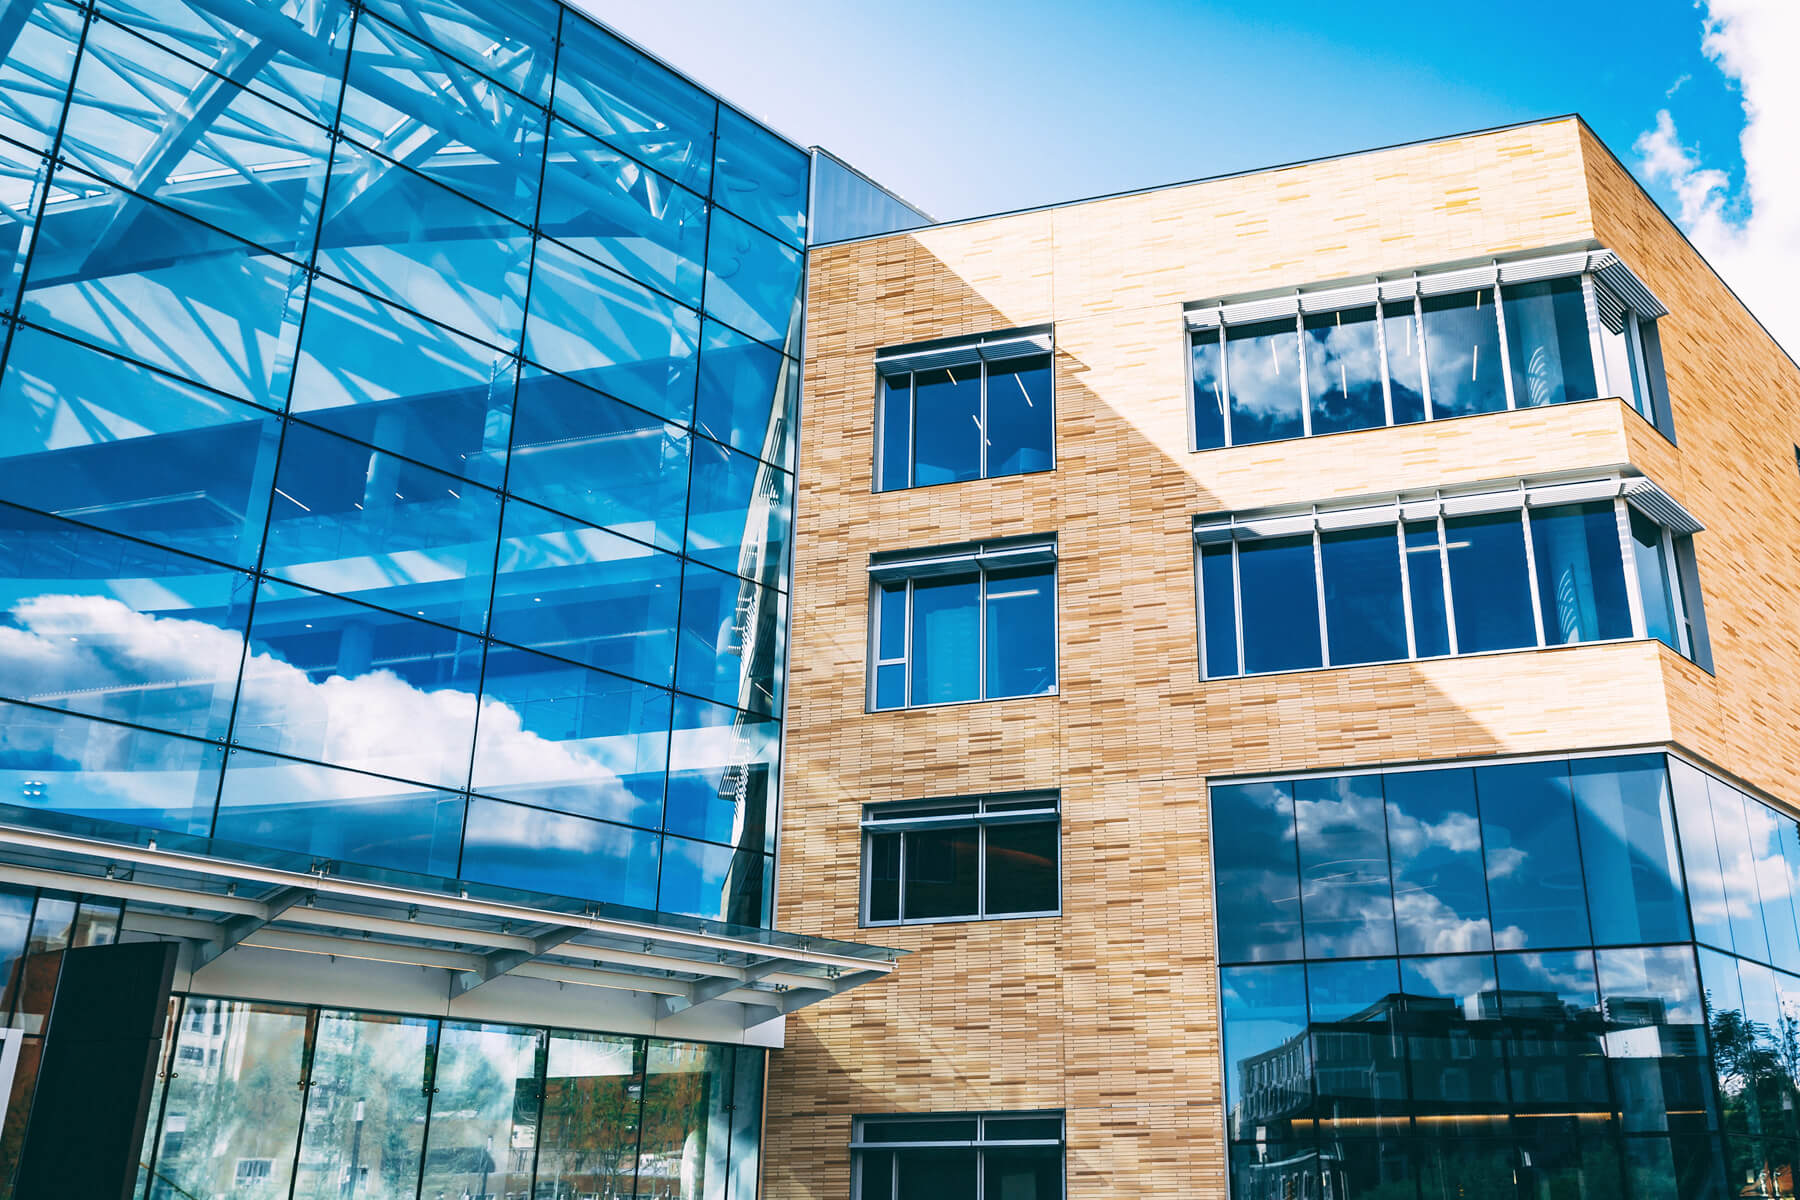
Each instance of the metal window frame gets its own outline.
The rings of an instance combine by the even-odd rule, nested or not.
[[[1036,1111],[1005,1110],[996,1112],[862,1115],[853,1117],[849,1148],[852,1163],[851,1200],[864,1200],[864,1176],[868,1154],[913,1150],[972,1150],[975,1154],[976,1200],[999,1200],[986,1194],[986,1151],[1020,1148],[1054,1148],[1062,1151],[1063,1164],[1058,1196],[1067,1195],[1067,1116],[1062,1110]],[[912,1121],[962,1119],[976,1121],[976,1139],[904,1142],[868,1141],[865,1135],[868,1126]],[[1060,1134],[1055,1139],[989,1139],[986,1135],[989,1120],[1021,1119],[1057,1119],[1060,1123]],[[899,1155],[893,1154],[888,1195],[899,1195]]]
[[[860,826],[862,837],[862,874],[860,927],[875,928],[1061,917],[1063,864],[1060,790],[1011,793],[987,794],[963,798],[865,806]],[[909,832],[977,828],[978,875],[975,913],[911,919],[906,914],[906,888]],[[988,911],[988,829],[991,825],[1054,824],[1057,830],[1056,905],[1049,909],[993,914]],[[873,877],[870,867],[875,836],[899,836],[896,910],[899,915],[893,920],[877,920],[869,916]],[[1017,801],[1036,797],[1045,797],[1048,803],[1038,808],[995,812],[988,809],[989,803]],[[885,820],[869,814],[896,810],[903,814],[908,809],[922,810],[916,819],[901,815]],[[939,816],[926,812],[935,804],[944,810]],[[962,812],[951,808],[960,801]]]
[[[873,493],[909,490],[923,486],[917,482],[917,378],[922,370],[952,370],[962,366],[977,366],[978,399],[977,414],[978,452],[978,480],[1042,473],[1057,470],[1055,345],[1053,327],[985,335],[933,350],[896,354],[888,367],[883,366],[883,351],[876,354],[877,399],[875,413]],[[990,429],[989,398],[990,363],[1045,358],[1049,376],[1049,466],[1040,470],[1016,472],[998,476],[991,474],[989,460]],[[882,468],[889,435],[883,389],[902,376],[906,379],[906,462],[904,483],[891,484],[883,478]],[[1041,337],[1048,341],[1026,353],[989,357],[981,352],[985,347],[1003,345]],[[969,360],[921,367],[907,365],[906,359],[935,354],[958,354],[965,351],[972,356]]]

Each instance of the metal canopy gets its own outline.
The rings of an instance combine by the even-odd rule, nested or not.
[[[189,942],[193,971],[250,948],[407,964],[447,970],[450,1001],[503,976],[653,995],[658,1019],[706,1005],[741,1004],[744,1026],[765,1022],[891,973],[903,951],[628,910],[572,899],[452,883],[441,888],[349,874],[338,864],[314,858],[304,867],[168,848],[144,830],[136,844],[13,824],[0,824],[0,882],[113,897],[124,901],[126,934]]]

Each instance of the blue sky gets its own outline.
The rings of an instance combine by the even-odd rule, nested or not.
[[[1785,284],[1800,263],[1800,124],[1800,70],[1788,61],[1800,41],[1800,0],[1535,0],[1485,5],[1399,0],[1377,5],[1299,0],[1283,3],[1141,0],[1079,5],[1060,0],[916,0],[903,4],[734,0],[574,0],[601,19],[803,144],[818,143],[943,220],[1239,171],[1571,112],[1581,113],[1779,337],[1800,348],[1800,307]]]

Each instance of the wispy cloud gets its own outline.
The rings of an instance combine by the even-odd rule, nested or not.
[[[1681,138],[1669,110],[1658,112],[1655,128],[1642,133],[1635,144],[1643,176],[1672,190],[1678,205],[1677,219],[1703,254],[1792,355],[1800,356],[1800,303],[1790,281],[1800,259],[1800,109],[1800,71],[1795,71],[1791,53],[1800,43],[1800,5],[1793,0],[1706,0],[1702,50],[1741,91],[1744,122],[1740,143],[1744,172],[1739,191],[1729,173],[1709,164]]]

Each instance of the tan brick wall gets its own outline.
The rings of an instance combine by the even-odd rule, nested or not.
[[[1778,430],[1696,467],[1716,417],[1707,387],[1793,389],[1795,372],[1754,348],[1729,361],[1729,384],[1700,367],[1702,322],[1721,307],[1716,284],[1605,170],[1576,122],[1564,121],[817,250],[811,268],[778,923],[915,949],[896,976],[790,1018],[788,1048],[772,1055],[765,1155],[769,1197],[847,1197],[850,1115],[877,1112],[1060,1107],[1068,1112],[1070,1196],[1223,1195],[1223,1137],[1205,778],[1212,775],[1695,739],[1695,749],[1765,786],[1790,783],[1800,746],[1734,768],[1732,755],[1756,753],[1756,725],[1792,708],[1744,660],[1749,640],[1793,646],[1792,537],[1756,552],[1761,579],[1790,581],[1781,598],[1727,580],[1725,535],[1709,543],[1703,567],[1721,669],[1718,683],[1654,643],[1582,647],[1205,683],[1198,679],[1190,519],[1200,513],[1570,469],[1636,464],[1729,537],[1758,535],[1723,511],[1756,489],[1794,488],[1795,479],[1722,482],[1729,455],[1763,453],[1789,436]],[[1184,302],[1589,242],[1596,222],[1671,305],[1694,304],[1664,339],[1683,441],[1679,452],[1617,400],[1197,454],[1188,452]],[[864,713],[869,554],[945,542],[1050,531],[1059,534],[1060,694],[1050,697],[877,715]],[[1056,471],[873,496],[874,351],[886,345],[1055,321]],[[1064,916],[1055,919],[858,930],[859,818],[864,803],[1031,787],[1062,789]]]

